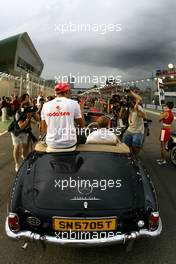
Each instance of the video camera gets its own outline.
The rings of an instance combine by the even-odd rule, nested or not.
[[[36,113],[38,110],[39,109],[35,106],[27,106],[29,107],[21,108],[21,112],[25,113],[23,114],[28,113]]]
[[[79,96],[76,96],[74,95],[70,98],[73,100],[78,101],[76,102],[80,103],[80,99]]]
[[[131,103],[133,100],[134,99],[130,96],[126,94],[122,100],[120,102],[120,106],[123,108],[130,108],[131,104]]]
[[[128,87],[124,89],[124,93],[127,93],[125,94],[130,93],[130,87],[129,89]]]
[[[24,115],[28,113],[32,113],[33,114],[37,112],[38,110],[39,109],[35,106],[29,106],[27,107],[26,107],[22,109],[21,108],[22,115]],[[33,143],[37,142],[37,138],[33,135],[31,126],[30,126],[25,129],[24,130],[25,133],[28,133],[30,138],[32,139]]]
[[[117,94],[116,94],[112,95],[112,96],[110,100],[110,104],[114,105],[115,104],[119,103],[121,99],[121,96]]]
[[[120,103],[122,108],[129,108],[135,105],[136,101],[135,97],[130,93],[131,89],[127,87],[127,88],[124,89],[124,94],[125,94],[123,98]]]
[[[113,105],[113,108],[120,111],[121,108],[126,108],[130,107],[130,97],[127,95],[126,95],[123,97],[122,97],[119,95],[113,95],[111,99],[110,100],[110,104]]]

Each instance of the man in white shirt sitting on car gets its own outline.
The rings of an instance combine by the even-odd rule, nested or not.
[[[84,124],[81,111],[80,106],[77,102],[73,100],[68,98],[70,93],[70,85],[66,83],[58,83],[55,87],[56,98],[44,104],[42,109],[41,116],[41,127],[43,132],[46,132],[46,143],[49,148],[56,149],[72,148],[76,145],[77,141],[76,129],[74,123],[80,127],[83,127]]]

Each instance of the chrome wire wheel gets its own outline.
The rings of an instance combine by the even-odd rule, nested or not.
[[[170,159],[172,163],[176,166],[176,144],[171,150],[170,155]]]

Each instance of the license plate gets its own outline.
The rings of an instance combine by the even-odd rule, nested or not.
[[[95,218],[87,219],[89,218],[80,219],[82,218],[75,219],[63,218],[57,217],[53,217],[53,229],[57,231],[100,231],[109,231],[116,230],[117,226],[117,218],[114,217],[110,218]]]

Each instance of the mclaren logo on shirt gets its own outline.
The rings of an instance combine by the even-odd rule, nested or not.
[[[47,116],[51,117],[54,116],[70,116],[71,113],[69,112],[49,112],[51,113],[47,113]]]
[[[56,108],[57,111],[60,111],[61,109],[60,105],[57,105]]]
[[[47,113],[47,116],[51,117],[54,116],[70,116],[71,113],[69,112],[62,112],[61,109],[62,109],[60,105],[57,105],[56,107],[56,111],[54,112]]]

